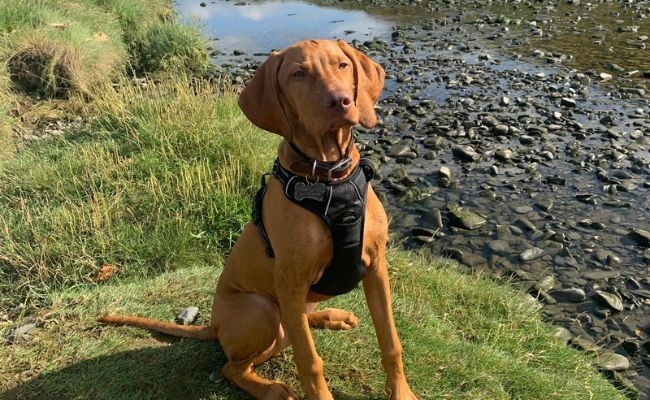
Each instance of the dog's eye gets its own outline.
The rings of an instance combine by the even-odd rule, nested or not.
[[[301,70],[297,70],[291,74],[292,77],[297,78],[302,78],[306,76],[306,72],[304,70],[300,69]]]
[[[349,66],[350,65],[346,62],[341,62],[339,65],[339,69],[344,70],[342,69],[347,69]]]

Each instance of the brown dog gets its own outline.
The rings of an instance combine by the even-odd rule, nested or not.
[[[177,336],[219,340],[229,360],[222,370],[224,377],[258,399],[298,399],[293,390],[283,383],[266,380],[253,372],[253,366],[261,363],[292,345],[301,384],[308,399],[333,399],[323,375],[323,362],[317,353],[309,328],[350,329],[359,323],[351,312],[334,309],[314,311],[317,303],[332,297],[314,290],[313,285],[320,280],[333,258],[333,236],[326,222],[321,217],[287,199],[282,181],[275,176],[269,179],[263,198],[261,218],[268,240],[266,245],[258,225],[249,223],[236,243],[219,279],[213,305],[210,326],[182,326],[139,317],[105,316],[99,320],[106,323],[134,325]],[[343,41],[313,40],[298,43],[281,52],[275,52],[260,66],[251,82],[240,95],[239,104],[246,116],[258,127],[284,137],[278,149],[278,166],[308,183],[344,181],[355,170],[361,157],[353,142],[352,127],[357,124],[372,128],[378,122],[373,108],[383,87],[384,71],[379,65]],[[402,353],[393,318],[385,252],[387,237],[387,218],[383,207],[369,185],[365,202],[365,226],[361,224],[363,237],[360,253],[364,292],[380,346],[383,365],[387,376],[386,389],[390,399],[410,400],[416,398],[409,388],[403,370]],[[314,195],[308,189],[305,196]]]

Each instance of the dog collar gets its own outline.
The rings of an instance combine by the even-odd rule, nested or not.
[[[339,179],[345,176],[347,172],[352,165],[352,159],[349,157],[350,151],[353,145],[353,139],[351,138],[345,153],[339,161],[331,162],[326,162],[313,159],[308,156],[297,147],[293,142],[289,142],[291,149],[305,161],[291,163],[290,169],[307,178],[310,178],[318,180],[330,181],[333,179]]]

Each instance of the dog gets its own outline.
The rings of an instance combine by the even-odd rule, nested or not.
[[[271,178],[265,179],[256,197],[252,223],[248,223],[234,246],[218,280],[209,326],[183,326],[140,317],[106,315],[98,320],[104,323],[137,326],[175,336],[219,341],[228,359],[222,371],[224,377],[257,399],[298,399],[296,393],[285,383],[265,379],[254,372],[253,367],[278,354],[291,344],[302,389],[309,400],[333,399],[325,380],[322,361],[315,347],[310,328],[344,330],[356,327],[359,321],[353,313],[337,309],[314,310],[318,303],[355,288],[360,279],[377,337],[386,378],[385,390],[391,400],[416,400],[405,378],[401,347],[393,317],[385,251],[388,235],[387,215],[369,182],[372,172],[355,145],[352,128],[358,124],[370,129],[378,123],[374,108],[383,88],[385,71],[367,56],[342,40],[308,40],[295,44],[280,52],[273,52],[258,69],[239,97],[240,108],[250,121],[259,128],[282,136]],[[337,205],[329,200],[336,196],[352,198],[350,204]],[[340,233],[353,224],[352,232]]]

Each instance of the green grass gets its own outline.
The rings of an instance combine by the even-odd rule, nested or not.
[[[189,79],[178,77],[162,86],[145,88],[124,83],[118,91],[107,91],[93,103],[95,120],[82,131],[70,132],[64,137],[37,141],[0,164],[0,305],[6,309],[20,304],[37,307],[50,291],[93,281],[103,264],[118,266],[122,278],[154,274],[199,262],[213,262],[221,250],[226,250],[249,217],[250,201],[262,173],[270,167],[277,141],[276,137],[254,129],[237,108],[234,96],[229,93],[218,94],[222,88],[202,82],[191,83]]]
[[[249,397],[227,383],[212,384],[207,377],[226,362],[217,342],[201,342],[189,339],[173,339],[136,328],[101,326],[94,319],[105,312],[133,313],[169,320],[183,307],[196,304],[204,312],[201,323],[208,323],[211,298],[220,269],[219,265],[198,265],[157,276],[52,293],[50,306],[41,311],[37,320],[41,324],[30,343],[0,348],[0,386],[4,391],[2,398],[40,399],[45,392],[52,398],[99,399],[244,399]],[[389,254],[396,320],[404,348],[405,368],[412,387],[421,399],[623,399],[593,368],[588,358],[553,338],[553,329],[539,321],[536,304],[510,289],[480,277],[463,275],[455,271],[453,265],[434,263],[416,254],[392,250]],[[384,379],[373,329],[361,291],[357,290],[325,304],[352,310],[362,319],[360,327],[349,332],[314,331],[316,344],[324,361],[329,386],[337,399],[384,399],[383,386]],[[295,388],[299,388],[290,350],[259,367],[257,371],[269,378],[283,380]]]

